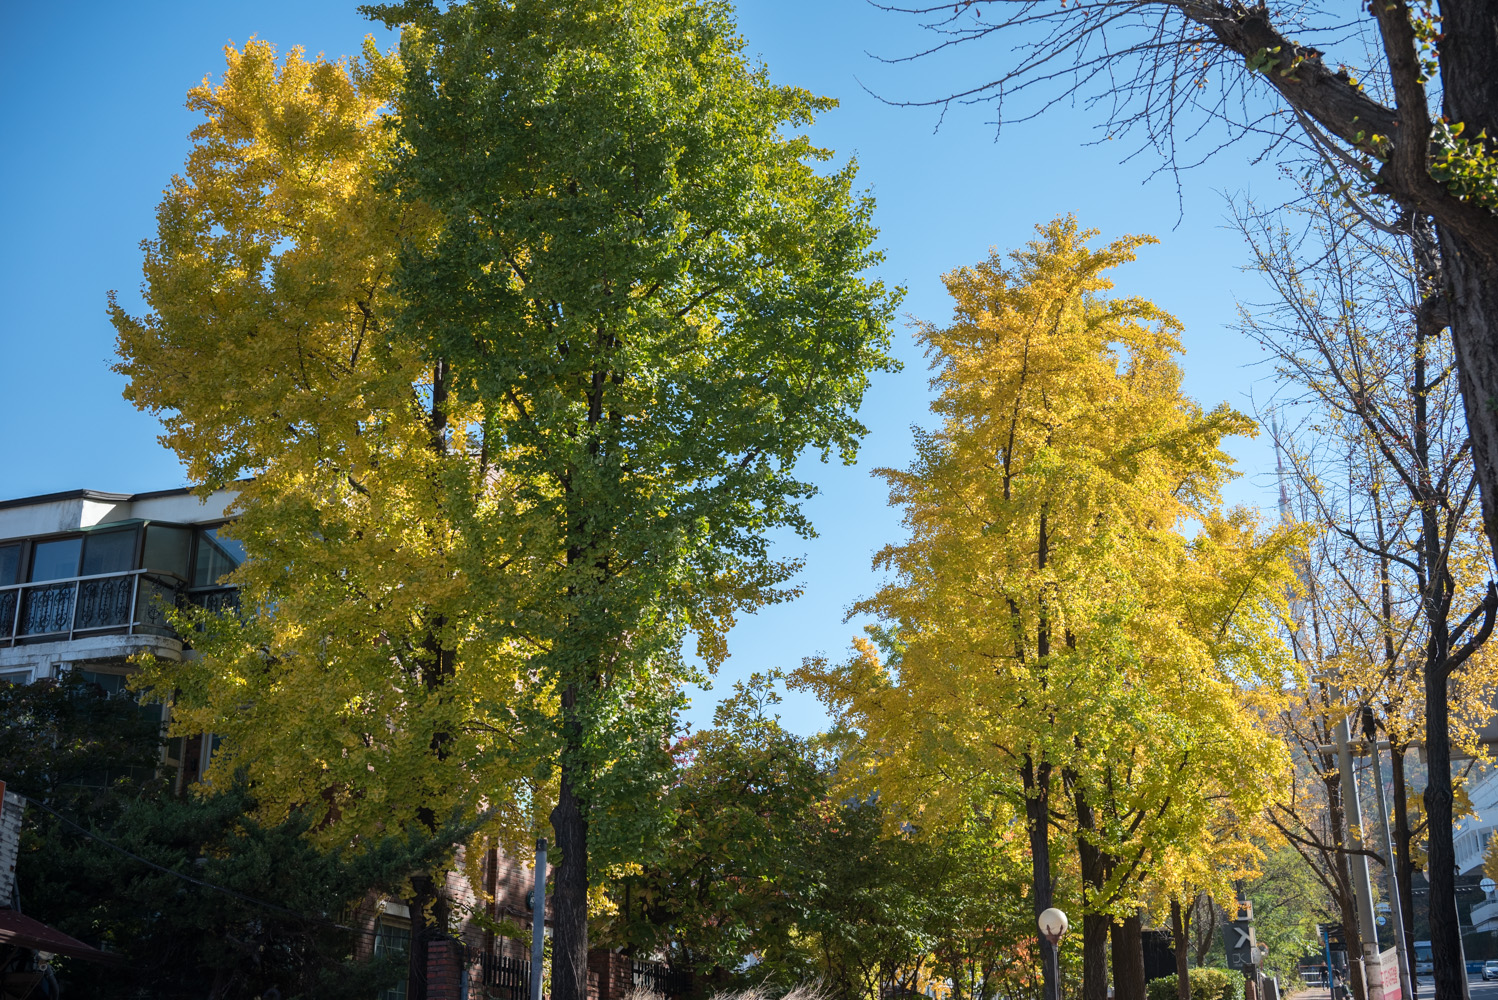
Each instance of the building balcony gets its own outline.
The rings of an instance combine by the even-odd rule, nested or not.
[[[1498,899],[1490,898],[1473,905],[1470,912],[1470,918],[1474,929],[1486,931],[1498,930]]]
[[[0,587],[0,648],[37,643],[67,641],[103,635],[148,635],[176,638],[166,611],[189,603],[215,612],[237,606],[237,588],[221,586],[194,588],[172,575],[150,570],[135,570],[34,582]]]

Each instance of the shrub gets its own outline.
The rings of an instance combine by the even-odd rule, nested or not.
[[[1244,980],[1242,975],[1232,971],[1214,968],[1190,969],[1189,976],[1192,1000],[1244,1000]],[[1147,984],[1147,1000],[1177,1000],[1177,979],[1173,975],[1150,980]]]

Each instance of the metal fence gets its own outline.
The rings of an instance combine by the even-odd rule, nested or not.
[[[480,978],[485,1000],[528,1000],[531,966],[529,961],[509,958],[485,952],[480,954]]]

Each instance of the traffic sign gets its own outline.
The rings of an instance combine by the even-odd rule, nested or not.
[[[1251,920],[1234,920],[1224,926],[1224,942],[1227,964],[1230,969],[1243,970],[1255,964],[1259,959],[1253,924]]]

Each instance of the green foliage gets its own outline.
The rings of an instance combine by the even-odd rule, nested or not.
[[[682,769],[669,797],[675,823],[659,854],[612,891],[616,911],[603,933],[610,944],[666,953],[675,969],[690,970],[713,989],[769,983],[780,988],[818,979],[835,997],[870,997],[950,979],[957,997],[1027,996],[1037,988],[1023,955],[1031,937],[1025,863],[1006,830],[995,830],[979,819],[932,844],[885,830],[885,817],[877,800],[833,799],[830,788],[838,765],[838,744],[828,737],[806,739],[785,731],[772,712],[774,675],[753,677],[719,708],[713,727],[682,741],[677,749]]]
[[[0,775],[14,791],[51,800],[60,796],[89,808],[98,806],[112,790],[132,795],[154,785],[160,756],[160,709],[154,705],[143,709],[131,695],[110,695],[82,672],[74,669],[58,680],[46,679],[26,685],[0,685]]]
[[[782,598],[796,564],[770,558],[766,533],[779,527],[810,533],[799,504],[815,490],[793,473],[805,451],[851,460],[863,428],[854,415],[872,370],[891,369],[887,337],[899,296],[864,274],[878,262],[870,199],[853,194],[854,165],[821,170],[831,156],[797,133],[834,102],[777,84],[746,59],[727,4],[692,0],[477,0],[444,8],[423,1],[376,9],[379,16],[409,24],[401,38],[406,80],[395,102],[399,140],[393,180],[403,197],[436,213],[436,235],[405,244],[393,286],[404,303],[395,329],[448,373],[448,411],[463,411],[471,441],[494,469],[477,504],[454,508],[466,540],[464,572],[475,593],[523,580],[525,597],[482,625],[493,642],[524,644],[533,678],[509,701],[526,726],[517,750],[563,768],[596,843],[595,871],[635,858],[662,831],[651,803],[670,770],[664,750],[682,682],[699,674],[680,651],[689,630],[710,667],[725,656],[724,637],[737,615]]]
[[[276,826],[262,826],[249,816],[256,803],[242,784],[202,799],[148,798],[132,802],[107,819],[74,817],[94,835],[175,874],[153,868],[35,809],[30,814],[17,869],[27,913],[124,958],[126,970],[70,960],[60,978],[81,995],[101,997],[198,997],[251,998],[274,986],[286,997],[366,998],[404,974],[399,964],[355,961],[356,934],[340,924],[347,908],[375,888],[395,894],[409,871],[443,853],[430,842],[389,840],[364,853],[320,852],[306,839],[307,820],[299,814]],[[198,883],[227,888],[229,894]]]
[[[1482,133],[1472,139],[1463,138],[1464,123],[1451,124],[1442,119],[1434,125],[1429,169],[1432,177],[1445,186],[1458,199],[1474,202],[1490,210],[1498,210],[1498,157],[1493,154],[1491,141]]]
[[[1245,980],[1242,974],[1229,970],[1214,968],[1192,969],[1189,974],[1191,988],[1192,1000],[1243,1000],[1245,993]]]
[[[1245,988],[1245,979],[1240,973],[1215,968],[1198,968],[1189,970],[1189,981],[1192,1000],[1243,1000]],[[1178,993],[1178,978],[1172,975],[1151,980],[1147,984],[1147,1000],[1176,1000]]]
[[[366,999],[401,974],[394,964],[353,961],[356,936],[341,924],[346,908],[373,890],[397,891],[409,870],[439,858],[454,835],[409,840],[385,839],[360,852],[318,852],[306,836],[309,820],[298,813],[280,824],[263,825],[250,817],[257,803],[242,782],[198,798],[171,798],[155,769],[160,750],[159,723],[146,718],[133,697],[108,694],[75,670],[60,680],[0,688],[0,776],[33,801],[25,816],[16,874],[25,913],[123,958],[123,968],[58,958],[61,982],[77,995],[104,998],[251,998],[274,986],[286,997]]]
[[[1287,844],[1265,850],[1258,877],[1248,884],[1247,890],[1254,907],[1256,939],[1268,947],[1266,971],[1285,980],[1294,975],[1299,962],[1305,955],[1317,953],[1319,949],[1318,923],[1340,921],[1336,905],[1325,886],[1295,848]]]
[[[1146,994],[1147,1000],[1177,1000],[1178,992],[1178,981],[1176,976],[1167,976],[1149,980],[1146,985]]]

